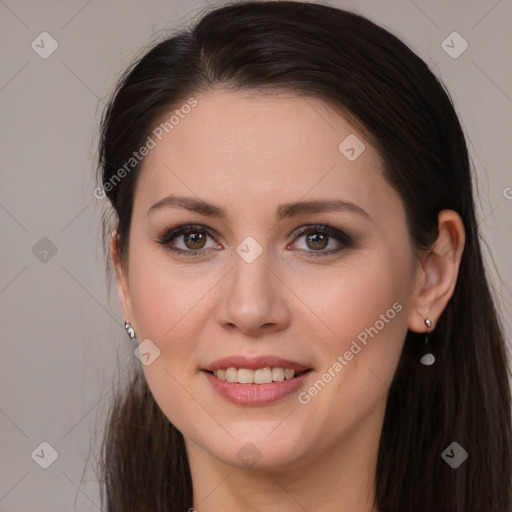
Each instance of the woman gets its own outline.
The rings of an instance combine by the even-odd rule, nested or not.
[[[473,201],[470,165],[464,136],[447,92],[421,59],[394,36],[361,16],[322,5],[291,2],[251,2],[228,5],[205,14],[195,26],[158,44],[126,72],[104,114],[100,152],[102,189],[112,204],[115,222],[106,228],[128,335],[137,343],[138,366],[127,389],[118,389],[111,411],[103,444],[104,507],[108,511],[263,510],[464,512],[511,511],[511,405],[504,340],[483,265]]]

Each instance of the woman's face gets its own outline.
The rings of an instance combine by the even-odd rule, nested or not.
[[[216,91],[196,95],[197,105],[159,137],[152,135],[155,145],[145,159],[135,195],[122,304],[142,346],[145,374],[150,388],[163,413],[184,435],[189,455],[246,467],[256,463],[261,468],[305,467],[342,446],[362,446],[362,438],[374,447],[380,434],[386,398],[406,334],[416,282],[416,268],[403,205],[397,193],[383,177],[383,163],[378,153],[354,126],[317,99]],[[173,228],[192,225],[185,233],[170,233]]]

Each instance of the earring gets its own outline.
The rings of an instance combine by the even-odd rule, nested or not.
[[[136,339],[135,332],[131,325],[128,321],[125,321],[124,326],[127,333],[131,341],[136,342]]]
[[[435,357],[428,349],[428,340],[430,333],[430,329],[432,326],[432,322],[428,317],[426,320],[425,318],[425,323],[428,329],[426,334],[425,339],[426,352],[420,359],[421,364],[428,366],[432,365],[435,361]]]

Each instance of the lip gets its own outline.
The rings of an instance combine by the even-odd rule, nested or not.
[[[222,397],[228,401],[235,404],[245,406],[263,406],[280,400],[294,392],[303,385],[305,380],[313,372],[309,369],[298,376],[288,380],[266,384],[247,384],[233,383],[221,380],[216,377],[207,370],[202,371],[215,391]],[[256,369],[262,367],[257,365]],[[218,368],[225,368],[222,365]],[[249,367],[243,365],[239,367]],[[273,366],[281,366],[277,364]]]
[[[302,372],[311,368],[294,361],[271,355],[265,355],[251,358],[243,356],[231,356],[219,359],[211,363],[202,370],[213,371],[220,369],[233,368],[241,368],[252,369],[254,370],[266,367],[280,367],[286,369],[294,369],[297,373]]]

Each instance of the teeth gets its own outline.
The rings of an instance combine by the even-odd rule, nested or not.
[[[286,379],[287,380],[294,378],[295,374],[295,369],[286,369],[279,367],[267,367],[255,370],[242,368],[235,368],[231,367],[226,369],[221,369],[213,371],[213,373],[219,380],[225,380],[232,383],[251,384],[267,384],[273,382],[280,382]]]
[[[295,374],[295,370],[291,369],[286,369],[284,372],[285,379],[287,379],[288,380],[293,378]]]
[[[267,384],[272,382],[273,381],[272,374],[272,369],[269,367],[267,367],[262,369],[258,369],[253,372],[253,382],[256,384]]]
[[[235,383],[238,382],[238,370],[234,368],[227,368],[225,372],[225,380],[229,382]]]
[[[283,368],[277,367],[272,369],[272,380],[278,382],[283,381],[285,377],[285,371]]]
[[[238,369],[238,382],[242,384],[249,384],[254,382],[254,370],[250,369]]]

